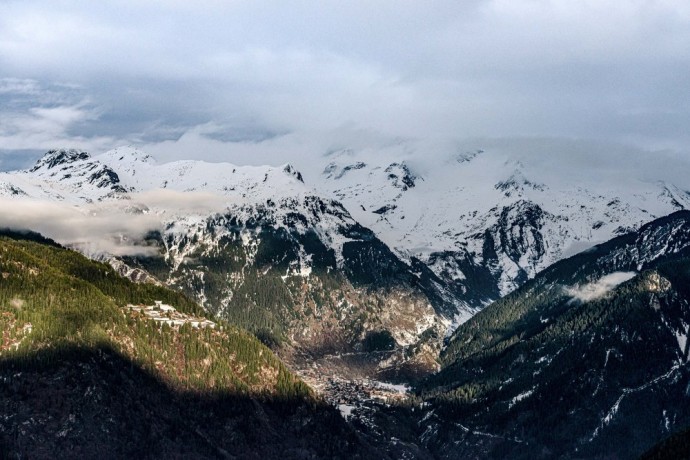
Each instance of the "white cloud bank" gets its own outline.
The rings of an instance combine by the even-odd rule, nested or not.
[[[586,302],[601,298],[620,284],[631,279],[637,275],[635,272],[615,272],[601,278],[597,281],[580,286],[568,287],[564,288],[565,293],[570,296],[575,300]]]
[[[87,205],[78,208],[69,204],[28,199],[15,199],[1,198],[0,203],[0,227],[21,230],[29,230],[38,232],[64,245],[77,246],[86,253],[91,255],[106,253],[115,255],[150,254],[152,249],[135,244],[150,231],[162,229],[160,220],[155,216],[134,211],[128,208],[126,202],[103,205]]]
[[[203,192],[177,192],[166,190],[156,190],[133,195],[131,200],[114,200],[77,206],[61,202],[36,200],[32,199],[0,198],[0,228],[35,231],[64,245],[78,248],[87,255],[93,256],[102,254],[121,255],[150,255],[158,253],[158,249],[143,245],[143,238],[151,231],[163,231],[165,221],[172,219],[177,215],[190,215],[205,216],[221,211],[227,207],[222,197]]]
[[[155,189],[131,194],[132,203],[140,203],[146,208],[150,208],[159,213],[164,213],[170,215],[189,215],[204,216],[223,211],[228,207],[229,199],[220,195],[209,192],[201,191],[188,191],[184,192],[167,189]]]

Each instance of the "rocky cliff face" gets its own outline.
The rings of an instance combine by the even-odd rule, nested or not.
[[[154,235],[149,244],[162,249],[159,256],[121,258],[126,265],[149,273],[168,285],[177,287],[197,299],[207,309],[217,315],[254,332],[268,344],[293,348],[289,356],[306,356],[317,359],[336,354],[367,355],[380,365],[376,374],[427,373],[436,369],[436,360],[445,328],[439,316],[447,306],[440,295],[438,286],[418,276],[368,230],[358,225],[338,203],[307,196],[303,201],[286,203],[277,200],[216,215],[180,231]],[[370,348],[370,338],[376,335],[391,336],[391,342]],[[334,220],[338,222],[334,230],[326,234],[326,243],[319,232]],[[334,239],[342,239],[340,254],[331,245]],[[418,352],[423,347],[429,347],[427,354]],[[380,352],[384,358],[377,357],[370,352]]]
[[[373,152],[367,149],[348,149],[332,152],[322,159],[323,172],[312,172],[316,186],[321,192],[334,195],[351,211],[354,218],[371,229],[404,260],[418,259],[454,290],[454,294],[468,309],[458,311],[457,323],[466,320],[474,311],[510,292],[551,264],[589,247],[638,228],[653,219],[690,206],[690,196],[687,191],[670,183],[638,178],[646,175],[644,171],[628,167],[626,157],[610,153],[611,164],[605,163],[597,154],[580,151],[571,158],[556,150],[537,154],[521,148],[517,139],[514,147],[488,147],[484,150],[454,152],[451,146],[443,153],[427,153],[419,146],[405,142]]]

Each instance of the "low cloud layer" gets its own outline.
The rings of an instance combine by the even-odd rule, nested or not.
[[[150,254],[150,249],[135,244],[150,231],[162,230],[160,219],[153,215],[133,212],[121,203],[112,203],[106,206],[89,205],[78,208],[64,203],[22,199],[13,199],[1,198],[0,203],[0,227],[22,230],[30,230],[38,232],[62,244],[78,246],[87,254],[111,253],[115,255]]]
[[[163,231],[164,225],[178,214],[204,216],[223,210],[227,206],[221,197],[207,193],[185,193],[162,190],[158,190],[134,195],[131,200],[120,200],[76,206],[61,202],[28,199],[0,198],[0,228],[36,231],[64,245],[72,246],[89,255],[111,254],[116,255],[151,255],[157,253],[157,249],[142,245],[143,238],[151,231]]]
[[[598,299],[603,297],[609,292],[622,283],[631,279],[636,276],[636,272],[615,272],[601,278],[598,281],[580,286],[570,287],[564,288],[565,293],[572,298],[581,302],[586,302]]]

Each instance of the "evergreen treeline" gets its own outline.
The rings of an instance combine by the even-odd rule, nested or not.
[[[91,261],[75,252],[23,239],[0,237],[0,327],[3,333],[3,341],[0,345],[0,366],[3,361],[21,362],[23,358],[27,365],[48,365],[51,356],[58,356],[61,350],[72,350],[75,346],[90,349],[113,349],[176,388],[199,391],[221,391],[287,399],[310,397],[310,389],[286,369],[269,349],[252,336],[223,321],[218,322],[219,328],[194,329],[188,323],[176,330],[166,325],[160,325],[122,307],[128,303],[151,305],[156,300],[161,300],[188,314],[201,315],[200,307],[183,295],[164,288],[148,284],[136,284],[118,275],[107,265]]]
[[[577,456],[584,458],[609,455],[630,458],[639,455],[670,432],[690,426],[690,410],[686,394],[690,378],[688,347],[682,339],[690,322],[690,257],[674,251],[670,257],[656,262],[633,278],[592,299],[582,300],[574,296],[570,287],[597,281],[603,274],[617,270],[601,265],[608,258],[606,250],[600,248],[554,265],[525,286],[488,307],[457,329],[442,357],[443,370],[420,385],[420,394],[437,408],[437,414],[498,436],[485,451],[489,457],[534,458],[538,450],[543,458]],[[634,269],[623,262],[622,270]]]
[[[125,262],[131,266],[141,268],[167,282],[172,281],[188,295],[203,299],[205,306],[217,316],[254,334],[264,343],[272,347],[278,347],[285,343],[289,333],[304,328],[309,321],[318,321],[328,315],[340,317],[348,306],[344,301],[346,293],[357,296],[360,302],[369,294],[357,295],[345,276],[337,270],[334,251],[324,246],[314,233],[296,236],[283,228],[261,227],[259,237],[247,247],[242,243],[240,231],[231,221],[226,229],[229,233],[221,237],[213,244],[199,244],[177,268],[171,267],[171,261],[162,257],[125,257]],[[372,320],[374,309],[366,305],[359,315],[342,324],[353,340],[358,340],[364,322]],[[301,245],[311,256],[311,272],[308,278],[294,275],[300,256],[297,251]],[[183,236],[174,249],[182,252],[197,241]],[[156,244],[173,245],[172,241],[164,241],[160,238]],[[213,231],[214,225],[209,224],[208,231]]]

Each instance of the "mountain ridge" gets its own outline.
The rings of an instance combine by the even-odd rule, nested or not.
[[[445,448],[454,436],[464,440],[464,453],[446,458],[461,458],[465,455],[509,456],[513,458],[605,458],[608,454],[633,459],[667,436],[690,425],[690,401],[685,390],[690,382],[687,342],[687,326],[690,322],[690,292],[687,288],[690,259],[690,212],[683,210],[648,223],[637,231],[611,240],[547,268],[522,287],[483,310],[456,330],[441,357],[443,369],[420,386],[437,418],[426,446],[436,452]],[[472,432],[491,433],[495,441],[483,444]]]
[[[360,225],[337,200],[323,197],[304,183],[302,175],[289,164],[279,167],[240,167],[227,163],[214,164],[195,161],[183,161],[159,164],[151,157],[134,149],[118,149],[93,157],[81,151],[50,151],[31,170],[0,175],[0,180],[21,191],[20,195],[8,194],[9,200],[37,199],[63,203],[68,213],[79,213],[87,227],[94,225],[100,234],[83,236],[72,245],[88,255],[110,261],[121,271],[138,279],[164,283],[188,293],[208,310],[252,331],[274,346],[284,344],[297,347],[296,353],[286,349],[285,359],[311,351],[316,357],[342,350],[363,355],[369,334],[390,334],[395,341],[395,356],[366,365],[374,372],[427,373],[434,370],[444,334],[463,303],[456,300],[453,290],[418,261],[403,262],[370,230]],[[111,252],[92,249],[94,239]],[[342,363],[348,369],[361,365]],[[118,230],[122,222],[131,227]],[[51,227],[52,222],[36,224]],[[113,226],[104,233],[101,227]]]
[[[514,146],[487,141],[488,146],[477,150],[458,150],[457,146],[433,147],[401,142],[400,146],[382,148],[380,156],[366,148],[341,150],[321,159],[322,173],[313,165],[311,175],[318,189],[334,195],[345,204],[355,218],[371,229],[404,259],[418,258],[448,284],[454,285],[459,297],[469,307],[477,309],[513,290],[551,264],[593,245],[638,228],[645,223],[679,209],[690,209],[690,193],[660,178],[635,179],[644,171],[625,171],[615,177],[614,159],[607,163],[598,156],[583,149],[570,161],[553,146],[550,151],[529,150],[516,141]],[[386,171],[401,164],[406,172],[392,175],[415,178],[415,187],[399,187]],[[586,167],[587,158],[602,169]],[[615,161],[625,162],[625,157],[619,151]],[[424,161],[423,148],[429,148],[428,161]]]

